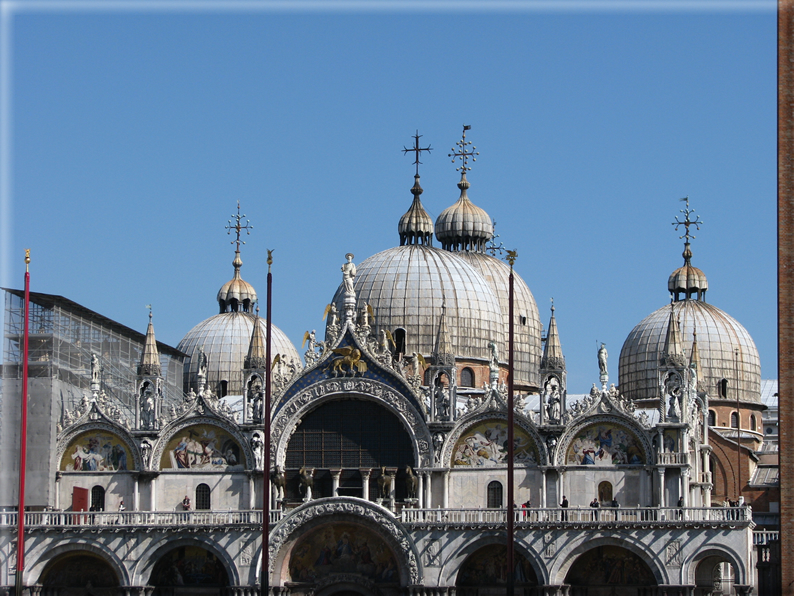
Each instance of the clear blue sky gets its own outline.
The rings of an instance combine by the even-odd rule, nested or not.
[[[274,248],[274,321],[299,348],[304,330],[324,327],[320,317],[341,280],[339,268],[347,251],[358,261],[398,244],[397,221],[411,204],[412,158],[401,153],[416,129],[435,150],[422,158],[423,203],[433,218],[458,198],[457,173],[447,156],[466,122],[480,155],[470,176],[470,198],[493,217],[504,245],[519,250],[516,268],[534,293],[545,325],[553,295],[572,394],[585,392],[597,378],[596,340],[608,344],[611,378],[616,381],[619,349],[634,324],[669,301],[666,277],[681,264],[682,241],[671,225],[685,195],[705,223],[693,243],[694,261],[709,277],[708,300],[744,324],[759,346],[763,378],[776,378],[776,3],[760,1],[754,4],[681,3],[676,11],[648,3],[572,3],[559,10],[540,3],[519,3],[494,13],[486,4],[395,4],[390,11],[368,4],[292,9],[276,3],[181,5],[181,10],[122,10],[20,2],[4,11],[5,182],[2,209],[2,285],[22,287],[24,248],[32,248],[32,290],[62,295],[142,332],[151,302],[158,339],[175,346],[191,327],[217,312],[216,292],[232,275],[233,248],[224,228],[239,200],[254,229],[242,250],[243,276],[265,299],[266,248]]]

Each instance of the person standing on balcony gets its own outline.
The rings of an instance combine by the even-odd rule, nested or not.
[[[568,518],[567,509],[569,506],[569,502],[566,496],[564,495],[563,494],[562,501],[559,506],[564,510],[562,513],[561,517],[562,521],[568,521]]]

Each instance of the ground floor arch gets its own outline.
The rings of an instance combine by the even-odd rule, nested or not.
[[[715,593],[733,594],[735,586],[751,583],[745,577],[746,571],[742,566],[739,558],[735,557],[733,553],[714,548],[699,551],[690,563],[689,568],[689,583],[696,585],[695,596],[708,596]]]
[[[117,590],[121,583],[119,576],[109,561],[96,553],[86,550],[72,550],[60,554],[54,557],[47,563],[42,572],[38,583],[48,592],[55,592],[60,596],[82,596],[90,594],[94,596],[116,596]]]
[[[649,564],[639,555],[624,547],[611,544],[603,544],[585,551],[574,560],[565,577],[565,583],[571,586],[571,596],[587,595],[588,596],[635,596],[638,589],[657,585],[657,580]]]
[[[528,588],[536,587],[539,583],[537,575],[530,561],[518,549],[514,553],[514,563],[512,571],[508,569],[507,556],[507,547],[503,544],[486,544],[468,555],[463,562],[457,574],[455,583],[458,596],[479,596],[483,594],[493,594],[501,588],[506,589],[509,577],[512,575],[515,588],[519,593]]]

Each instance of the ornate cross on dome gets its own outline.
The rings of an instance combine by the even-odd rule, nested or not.
[[[461,171],[464,176],[466,171],[471,170],[471,167],[467,167],[467,160],[470,156],[474,162],[477,159],[473,156],[479,155],[479,152],[474,151],[477,147],[472,146],[472,151],[467,151],[466,149],[467,145],[471,145],[471,141],[466,141],[466,131],[471,129],[471,125],[463,125],[463,130],[462,139],[456,143],[458,149],[452,148],[453,153],[447,155],[452,158],[452,164],[460,156],[462,163],[461,167],[456,168],[456,171]]]
[[[240,215],[240,205],[238,200],[237,202],[237,214],[232,215],[236,222],[233,226],[230,219],[224,229],[227,229],[227,234],[231,234],[232,229],[236,231],[236,239],[230,242],[233,244],[237,243],[236,249],[238,253],[239,251],[240,244],[245,244],[245,242],[240,240],[241,231],[245,230],[247,235],[250,235],[250,230],[254,228],[246,218],[246,225],[241,225],[241,220],[247,216],[244,214]]]
[[[412,148],[404,148],[403,151],[405,155],[408,152],[415,152],[415,162],[413,162],[416,166],[416,174],[418,177],[418,165],[422,163],[419,159],[420,154],[422,151],[426,151],[429,153],[432,149],[432,147],[428,145],[428,147],[424,148],[420,148],[419,143],[419,139],[424,135],[418,135],[418,129],[413,137],[415,141]]]
[[[699,226],[704,223],[698,216],[693,220],[690,219],[690,215],[695,211],[689,208],[689,200],[687,196],[679,200],[686,202],[686,208],[679,211],[685,215],[684,221],[680,221],[676,215],[675,222],[671,222],[677,232],[681,225],[684,225],[686,229],[685,235],[678,237],[682,239],[686,238],[685,242],[688,244],[690,238],[697,238],[693,235],[690,235],[689,227],[693,224],[699,231]]]

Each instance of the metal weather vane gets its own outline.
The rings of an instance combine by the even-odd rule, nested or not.
[[[232,230],[236,230],[236,239],[231,241],[232,245],[236,243],[236,249],[239,253],[240,244],[245,244],[245,242],[240,239],[241,231],[245,230],[246,234],[250,236],[250,231],[254,228],[246,218],[245,225],[241,225],[241,220],[247,217],[245,214],[240,215],[240,204],[237,200],[237,214],[232,214],[231,217],[235,218],[235,224],[232,226],[232,220],[228,220],[227,226],[224,227],[227,229],[227,234],[231,234]]]
[[[408,148],[404,147],[403,150],[404,154],[411,152],[415,152],[415,160],[413,163],[416,167],[416,176],[418,176],[418,167],[422,162],[419,161],[420,153],[423,151],[431,152],[432,148],[429,144],[426,148],[421,148],[419,145],[419,139],[424,135],[418,135],[418,129],[413,137],[414,139],[414,145],[412,148]]]
[[[688,196],[679,200],[686,202],[686,208],[679,211],[685,215],[684,221],[679,220],[678,216],[675,217],[675,221],[672,224],[677,232],[681,225],[685,226],[686,230],[685,235],[678,237],[681,239],[687,239],[684,241],[688,244],[690,239],[694,239],[697,237],[690,234],[690,226],[694,225],[697,230],[700,230],[700,225],[704,223],[698,215],[693,221],[689,216],[694,213],[694,210],[689,208],[689,201]]]
[[[456,171],[461,171],[463,175],[472,169],[471,167],[467,165],[468,158],[471,157],[472,161],[476,161],[476,157],[473,157],[480,154],[475,151],[476,147],[472,145],[471,151],[467,151],[467,146],[472,144],[471,141],[466,141],[466,131],[471,129],[471,125],[463,125],[463,130],[462,139],[456,143],[457,149],[453,147],[452,149],[453,153],[448,154],[448,157],[452,157],[452,162],[453,164],[458,157],[462,160],[462,165],[456,168]]]

